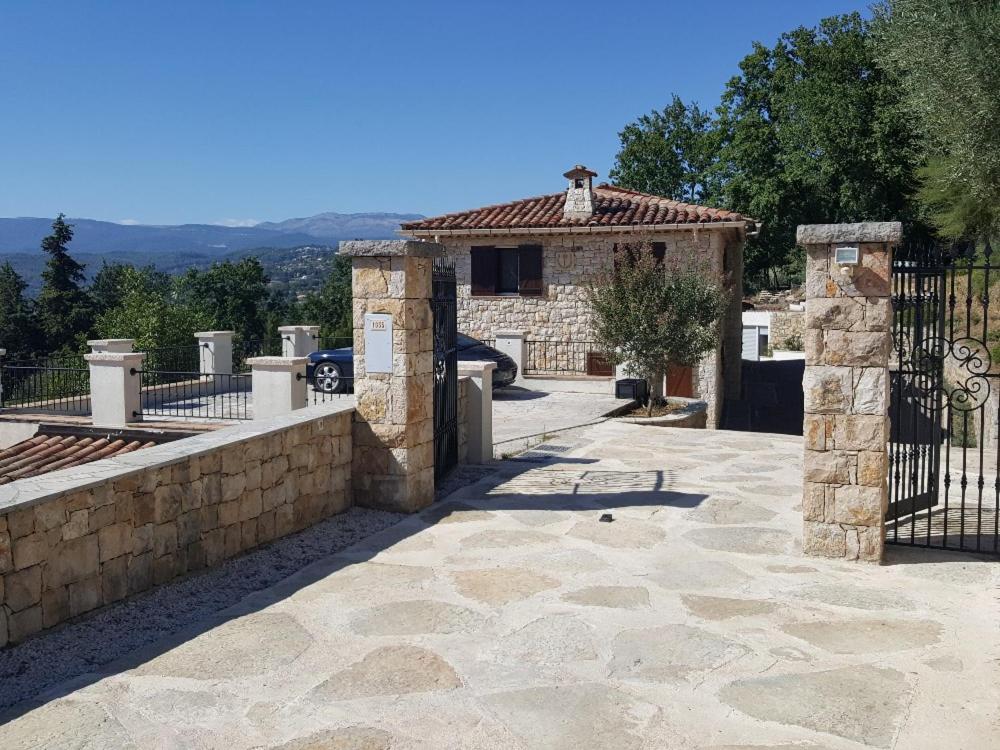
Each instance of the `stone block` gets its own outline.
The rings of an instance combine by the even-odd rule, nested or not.
[[[828,416],[820,414],[806,414],[804,419],[803,433],[804,437],[805,449],[813,451],[822,451],[826,449],[827,443],[828,421],[832,418]]]
[[[113,502],[108,504],[102,505],[93,509],[88,512],[88,531],[92,533],[112,524],[117,520],[117,496],[113,496]]]
[[[374,258],[358,258],[353,261],[352,276],[352,286],[354,299],[383,299],[389,295],[389,262]],[[398,293],[403,291],[403,285],[399,283]]]
[[[884,487],[888,476],[888,465],[887,454],[883,451],[863,451],[858,454],[857,484],[872,487]]]
[[[101,556],[101,563],[124,554],[132,549],[132,527],[124,523],[117,523],[105,527],[97,532],[97,540]]]
[[[148,552],[143,554],[134,556],[129,559],[127,569],[128,593],[132,594],[146,590],[151,587],[153,581],[152,572],[152,553]]]
[[[875,526],[881,524],[883,515],[882,504],[883,488],[857,485],[844,485],[833,489],[833,509],[832,520],[838,523],[865,526]]]
[[[842,330],[849,330],[863,322],[865,307],[853,298],[841,297],[839,298],[823,298],[807,299],[806,304],[805,321],[807,329]]]
[[[823,521],[825,518],[825,500],[827,488],[827,484],[810,482],[806,481],[804,488],[802,502],[803,519],[807,521]]]
[[[132,555],[140,555],[152,551],[154,528],[154,524],[151,523],[132,529]]]
[[[176,523],[171,522],[154,526],[153,539],[153,553],[154,559],[173,553],[177,548],[177,528]]]
[[[154,522],[156,518],[156,506],[154,496],[152,492],[144,492],[133,496],[132,521],[135,526],[142,526]]]
[[[238,500],[242,495],[246,486],[246,476],[242,473],[230,475],[224,475],[222,479],[222,502],[225,503],[231,501]]]
[[[55,500],[42,503],[34,507],[35,520],[34,524],[36,531],[47,531],[56,528],[61,528],[69,518],[66,510],[64,501],[60,499]]]
[[[153,585],[160,585],[173,579],[177,575],[175,555],[171,554],[167,554],[152,561],[152,577]]]
[[[230,558],[238,554],[241,548],[242,539],[241,534],[241,527],[238,522],[224,528],[224,557]]]
[[[190,482],[182,486],[181,507],[181,512],[184,513],[200,508],[203,500],[203,492],[204,482],[201,478]]]
[[[5,576],[5,589],[3,602],[10,610],[17,612],[41,603],[42,585],[42,565],[35,565],[28,568],[11,573]]]
[[[13,569],[14,565],[11,536],[8,531],[0,532],[0,576]]]
[[[241,446],[228,447],[222,451],[222,458],[221,471],[224,476],[231,475],[242,474],[245,461]]]
[[[865,367],[863,368],[855,368],[852,374],[853,382],[853,413],[858,414],[865,414],[884,415],[888,414],[889,396],[888,367]]]
[[[38,632],[43,628],[42,608],[40,604],[16,613],[11,613],[8,617],[9,641],[17,643]]]
[[[43,583],[46,589],[75,582],[99,573],[99,557],[98,534],[92,534],[81,538],[65,541],[57,545],[51,550],[43,567]]]
[[[852,371],[848,367],[806,366],[803,381],[805,405],[805,412],[810,414],[837,413],[848,413],[852,403]]]
[[[810,521],[804,521],[803,532],[803,552],[808,555],[836,558],[844,558],[847,550],[846,535],[844,531],[839,525]]]
[[[62,527],[62,540],[74,539],[86,535],[89,531],[89,511],[85,509],[81,509],[69,513],[68,520]]]
[[[102,602],[106,604],[126,598],[128,591],[128,580],[127,576],[128,558],[124,556],[119,556],[101,565],[101,571]]]
[[[835,415],[834,422],[832,447],[841,450],[851,450],[884,451],[887,441],[888,417],[879,415]]]
[[[884,555],[884,529],[882,525],[877,526],[865,527],[859,527],[856,531],[858,539],[857,552],[857,559],[870,562],[881,562]]]
[[[258,525],[255,517],[244,521],[240,524],[241,536],[241,550],[248,550],[257,546],[257,542]]]
[[[11,512],[6,516],[8,524],[8,531],[12,539],[28,536],[34,532],[34,522],[35,520],[33,507],[24,509],[16,510]]]
[[[67,585],[43,591],[41,606],[42,606],[43,626],[49,628],[70,618],[69,591]]]
[[[74,617],[97,608],[102,602],[102,587],[99,575],[94,575],[69,585],[69,598],[70,616]]]
[[[263,510],[262,505],[262,492],[257,488],[256,490],[246,492],[239,501],[238,516],[238,520],[243,521],[259,516]]]
[[[8,644],[9,640],[8,615],[6,611],[0,606],[0,650]]]
[[[864,329],[870,331],[890,331],[892,322],[892,311],[891,300],[887,297],[870,297],[865,299],[864,310]]]
[[[847,455],[832,451],[816,451],[806,450],[804,454],[804,476],[807,482],[816,482],[830,484],[845,484],[851,481],[851,463]]]
[[[183,514],[179,516],[176,522],[178,547],[186,547],[197,541],[201,535],[201,516],[200,511],[196,509]]]
[[[826,332],[824,342],[824,362],[828,365],[840,366],[881,367],[887,366],[891,342],[890,335],[885,332],[849,331],[831,330]]]

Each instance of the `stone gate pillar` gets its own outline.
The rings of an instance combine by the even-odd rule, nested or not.
[[[891,254],[902,235],[899,222],[798,226],[797,240],[806,250],[806,317],[804,394],[805,398],[804,434],[803,551],[810,555],[880,562],[883,553],[888,469],[886,447],[889,431],[889,386],[888,367],[891,348]]]
[[[356,401],[352,474],[353,501],[362,506],[401,512],[415,512],[434,502],[433,354],[432,285],[432,258],[443,255],[443,247],[435,243],[399,240],[395,241],[353,241],[340,243],[340,253],[352,258],[355,393]]]

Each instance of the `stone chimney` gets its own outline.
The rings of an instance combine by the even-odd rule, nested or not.
[[[582,165],[577,165],[563,175],[569,180],[564,209],[564,218],[573,220],[588,219],[594,215],[592,181],[597,174]]]

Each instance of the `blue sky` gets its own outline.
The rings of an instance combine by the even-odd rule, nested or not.
[[[832,15],[867,8],[860,0],[662,0],[650,3],[539,1],[280,2],[204,0],[0,1],[0,216],[51,216],[60,211],[76,217],[166,223],[278,220],[326,211],[393,211],[432,214],[560,190],[563,170],[581,161],[605,178],[613,162],[619,129],[638,115],[668,103],[671,92],[711,107],[755,39],[771,44],[782,31]]]

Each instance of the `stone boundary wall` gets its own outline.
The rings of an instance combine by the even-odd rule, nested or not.
[[[769,337],[769,344],[774,349],[788,349],[801,350],[804,345],[805,331],[805,311],[781,310],[770,312]],[[794,347],[786,345],[789,339],[798,339],[798,346]]]
[[[213,566],[244,551],[302,529],[346,509],[351,503],[352,406],[320,405],[264,421],[250,422],[76,467],[0,486],[0,646],[18,642],[41,630],[201,568]]]

